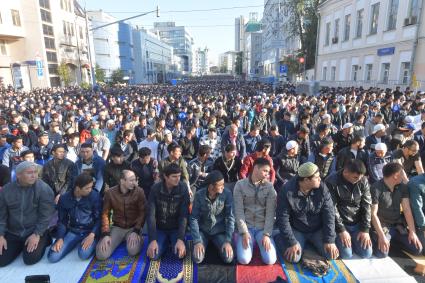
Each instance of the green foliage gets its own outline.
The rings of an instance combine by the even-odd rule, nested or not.
[[[299,57],[297,56],[287,56],[289,57],[285,57],[281,64],[286,64],[288,67],[288,76],[295,75],[293,74],[298,74],[302,71],[300,67],[300,64],[298,60]]]
[[[61,80],[65,86],[68,86],[71,81],[71,75],[69,67],[63,61],[58,67],[58,74]]]
[[[92,89],[91,88],[91,84],[90,84],[87,82],[82,82],[80,85],[80,87],[86,90]]]
[[[305,57],[306,61],[306,69],[312,68],[315,64],[316,46],[317,32],[318,20],[318,16],[316,12],[319,4],[321,0],[288,0],[286,4],[289,10],[289,25],[291,28],[291,33],[294,37],[298,37],[301,42],[301,46],[300,55]]]
[[[97,82],[105,82],[105,71],[103,69],[102,70],[98,64],[96,64],[95,69],[95,77]]]
[[[117,69],[113,71],[111,75],[111,79],[112,83],[116,84],[117,83],[123,83],[124,81],[124,73],[121,69]]]

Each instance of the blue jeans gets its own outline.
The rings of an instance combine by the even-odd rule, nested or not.
[[[382,227],[384,230],[385,236],[390,243],[391,243],[392,240],[399,242],[404,250],[414,255],[419,255],[422,253],[422,249],[418,250],[413,243],[409,243],[408,236],[408,234],[401,234],[399,230],[395,227]],[[388,256],[388,252],[386,253],[383,252],[379,250],[378,241],[378,235],[374,230],[371,234],[372,241],[374,253],[378,258],[384,258]]]
[[[173,252],[174,252],[174,248],[177,242],[177,235],[178,231],[176,230],[172,230],[168,231],[164,230],[157,230],[157,236],[158,252],[154,258],[151,259],[154,260],[159,260],[162,255],[169,246],[171,242],[171,244]]]
[[[70,252],[80,243],[81,243],[84,238],[88,236],[89,233],[85,233],[77,234],[72,232],[68,232],[65,236],[63,240],[63,245],[60,251],[58,252],[53,251],[51,247],[48,253],[48,258],[49,262],[54,263],[58,262],[62,259]],[[79,246],[78,251],[78,255],[80,259],[85,260],[91,257],[94,253],[96,245],[96,240],[94,240],[92,244],[85,250],[83,250],[82,245]]]
[[[268,253],[264,248],[262,244],[263,230],[251,228],[249,229],[250,239],[249,244],[246,250],[243,246],[242,241],[243,238],[241,234],[237,236],[237,259],[240,264],[249,264],[252,258],[254,246],[254,239],[260,250],[262,260],[265,264],[270,265],[275,264],[277,258],[274,240],[270,236],[271,247]]]
[[[316,248],[320,255],[326,257],[327,259],[331,259],[330,255],[325,251],[324,247],[322,229],[312,233],[303,233],[293,229],[293,233],[295,237],[301,248],[301,253],[296,256],[294,260],[290,260],[286,257],[285,260],[295,263],[298,263],[301,259],[302,253],[305,247],[306,242],[308,242]],[[280,234],[278,234],[275,239],[277,245],[280,250],[282,250],[282,253],[285,253],[288,248],[290,247],[289,243],[284,241]]]
[[[225,237],[226,237],[224,233],[213,235],[206,235],[201,231],[199,231],[200,237],[201,235],[201,240],[204,247],[204,253],[199,256],[200,257],[196,256],[194,252],[192,253],[194,262],[198,264],[202,262],[204,260],[206,248],[210,240],[212,241],[215,247],[219,250],[221,259],[226,263],[230,263],[232,262],[234,257],[227,257],[226,254],[222,248],[226,241]]]
[[[361,243],[357,238],[358,235],[360,231],[358,225],[354,225],[350,226],[349,225],[345,225],[346,231],[350,234],[351,240],[351,247],[345,247],[342,242],[340,236],[338,235],[336,240],[336,244],[339,250],[340,255],[342,259],[350,259],[353,255],[353,251],[362,258],[370,258],[372,255],[372,246],[370,246],[365,249],[362,247]]]

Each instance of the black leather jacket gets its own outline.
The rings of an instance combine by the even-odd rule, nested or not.
[[[371,224],[371,203],[372,203],[369,183],[366,177],[363,176],[360,181],[353,185],[344,179],[342,175],[342,170],[330,174],[332,175],[325,179],[325,182],[331,194],[335,208],[335,218],[336,216],[335,224],[336,232],[339,233],[345,231],[344,225],[353,225],[358,224],[360,231],[368,232]]]

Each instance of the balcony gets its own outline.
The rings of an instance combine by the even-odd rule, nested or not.
[[[13,39],[17,40],[17,39],[25,37],[25,31],[23,27],[21,26],[16,26],[9,24],[1,24],[0,27],[0,38],[5,39]]]

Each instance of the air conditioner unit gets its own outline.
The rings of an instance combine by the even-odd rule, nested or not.
[[[410,24],[413,25],[417,24],[417,17],[416,16],[412,16],[411,18],[410,16]]]
[[[411,18],[405,18],[404,21],[404,26],[406,26],[410,25],[410,22]]]
[[[332,37],[332,43],[334,44],[338,43],[338,37],[334,37],[333,39]]]

